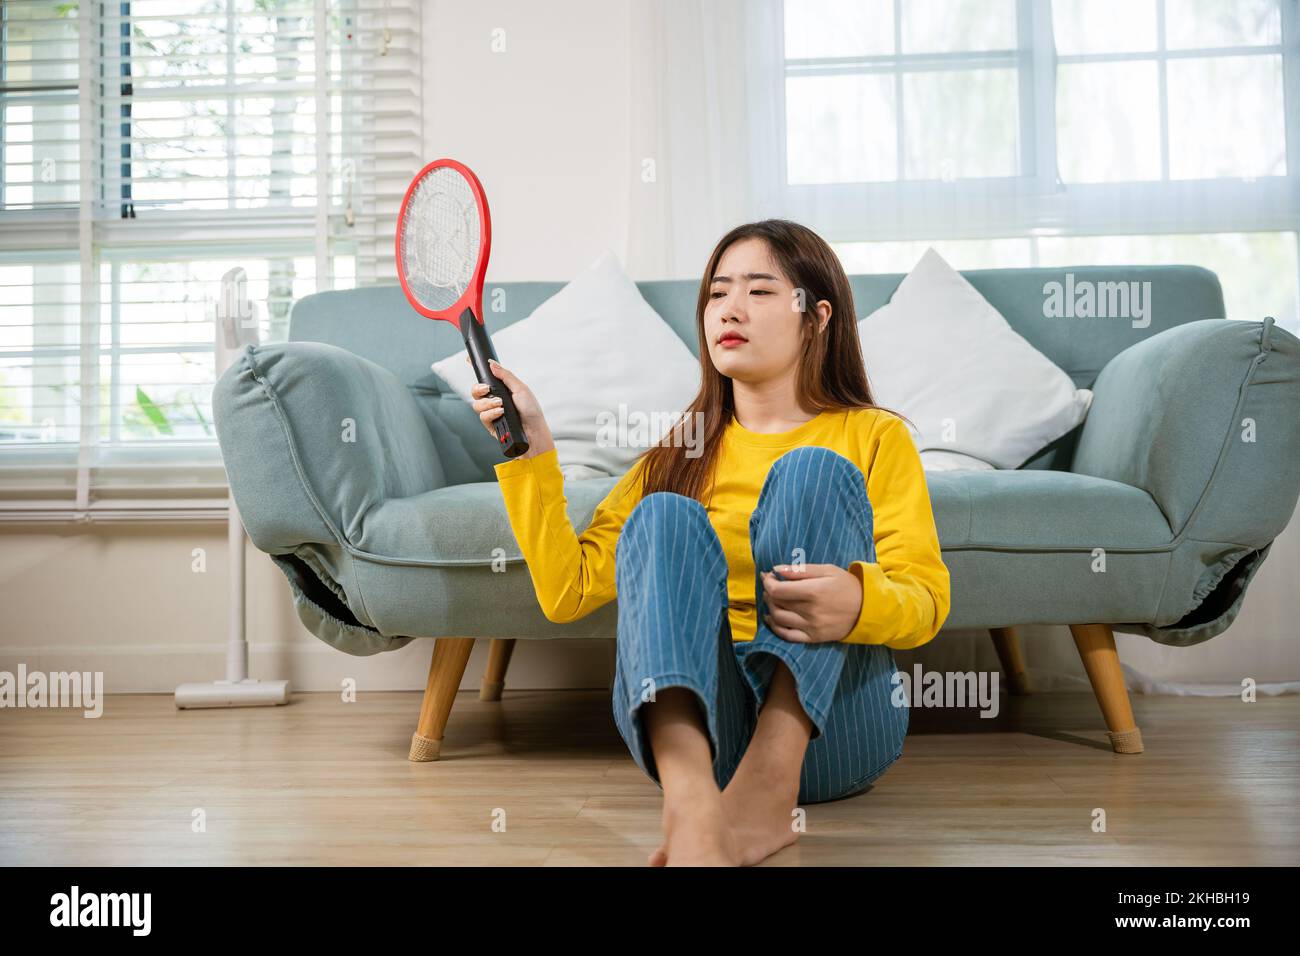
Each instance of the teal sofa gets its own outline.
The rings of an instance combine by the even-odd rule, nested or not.
[[[1112,746],[1119,753],[1143,750],[1115,652],[1113,629],[1143,634],[1162,644],[1188,646],[1219,635],[1238,615],[1248,585],[1295,508],[1300,489],[1300,340],[1272,322],[1228,320],[1217,276],[1195,266],[970,271],[963,274],[1026,339],[1095,396],[1087,421],[1013,470],[926,473],[944,560],[951,572],[952,607],[944,629],[989,628],[1013,692],[1027,689],[1014,627],[1027,624],[1069,624],[1099,701]],[[482,697],[497,698],[515,639],[615,638],[616,601],[571,624],[552,623],[543,616],[494,480],[499,449],[470,408],[430,371],[430,363],[464,347],[453,326],[420,318],[395,286],[313,294],[292,310],[289,341],[250,346],[219,380],[214,391],[214,415],[230,487],[252,541],[285,572],[302,622],[320,638],[348,655],[370,655],[398,648],[419,637],[437,638],[421,720],[412,739],[411,760],[433,760],[474,639],[493,639]],[[1044,317],[1044,286],[1068,273],[1078,281],[1151,282],[1151,323],[1138,329],[1127,319]],[[643,296],[698,356],[694,327],[695,281],[641,282]],[[485,302],[504,289],[505,310],[486,317],[491,332],[526,317],[563,283],[533,282],[489,286]],[[581,531],[616,477],[566,482],[568,516]],[[859,317],[887,302],[902,275],[851,276]]]

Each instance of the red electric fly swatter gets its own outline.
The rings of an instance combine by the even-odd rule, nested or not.
[[[488,384],[491,395],[501,397],[504,413],[492,423],[505,456],[512,459],[526,452],[529,446],[508,387],[492,373],[488,361],[497,357],[482,320],[483,282],[490,253],[491,227],[486,195],[476,175],[459,161],[443,158],[426,165],[409,185],[400,208],[396,236],[396,257],[399,279],[405,296],[416,311],[427,318],[447,321],[459,328],[478,382]]]

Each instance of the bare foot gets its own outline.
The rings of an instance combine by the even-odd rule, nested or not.
[[[799,834],[792,828],[793,812],[797,805],[798,783],[796,778],[792,789],[788,784],[784,787],[759,773],[743,767],[736,771],[721,795],[721,802],[740,864],[746,866],[755,865],[783,848],[796,842]],[[660,845],[649,857],[649,866],[663,866],[668,864],[668,843]]]
[[[727,819],[726,810],[721,795],[711,780],[696,791],[682,794],[664,805],[663,824],[666,840],[656,853],[661,858],[657,863],[652,859],[651,866],[741,866],[741,856]]]

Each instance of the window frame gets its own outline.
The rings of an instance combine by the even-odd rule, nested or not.
[[[1248,50],[1282,54],[1287,175],[1240,179],[1157,180],[1064,184],[1058,179],[1055,112],[1057,63],[1157,58],[1162,78],[1169,59],[1205,57],[1208,50],[1165,50],[1164,0],[1157,0],[1158,52],[1056,55],[1052,29],[1052,9],[1049,0],[1016,0],[1022,175],[1009,178],[818,184],[789,184],[786,177],[785,79],[790,73],[784,54],[783,0],[758,0],[747,22],[747,113],[750,119],[750,200],[761,214],[781,215],[816,223],[821,234],[831,242],[898,240],[1006,238],[1039,235],[1099,235],[1265,231],[1295,231],[1300,220],[1300,13],[1294,0],[1280,0],[1281,44]],[[1168,175],[1168,100],[1161,95],[1162,173]],[[900,13],[905,0],[894,0],[896,38],[901,29]],[[1251,55],[1240,48],[1227,48],[1237,55]]]

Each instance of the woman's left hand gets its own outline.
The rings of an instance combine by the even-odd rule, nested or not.
[[[841,640],[849,634],[857,622],[863,599],[862,585],[857,577],[847,570],[831,564],[803,564],[799,565],[780,565],[773,569],[785,579],[780,579],[771,571],[762,571],[763,593],[769,610],[764,619],[768,627],[779,636],[791,642],[804,643],[832,642]]]

